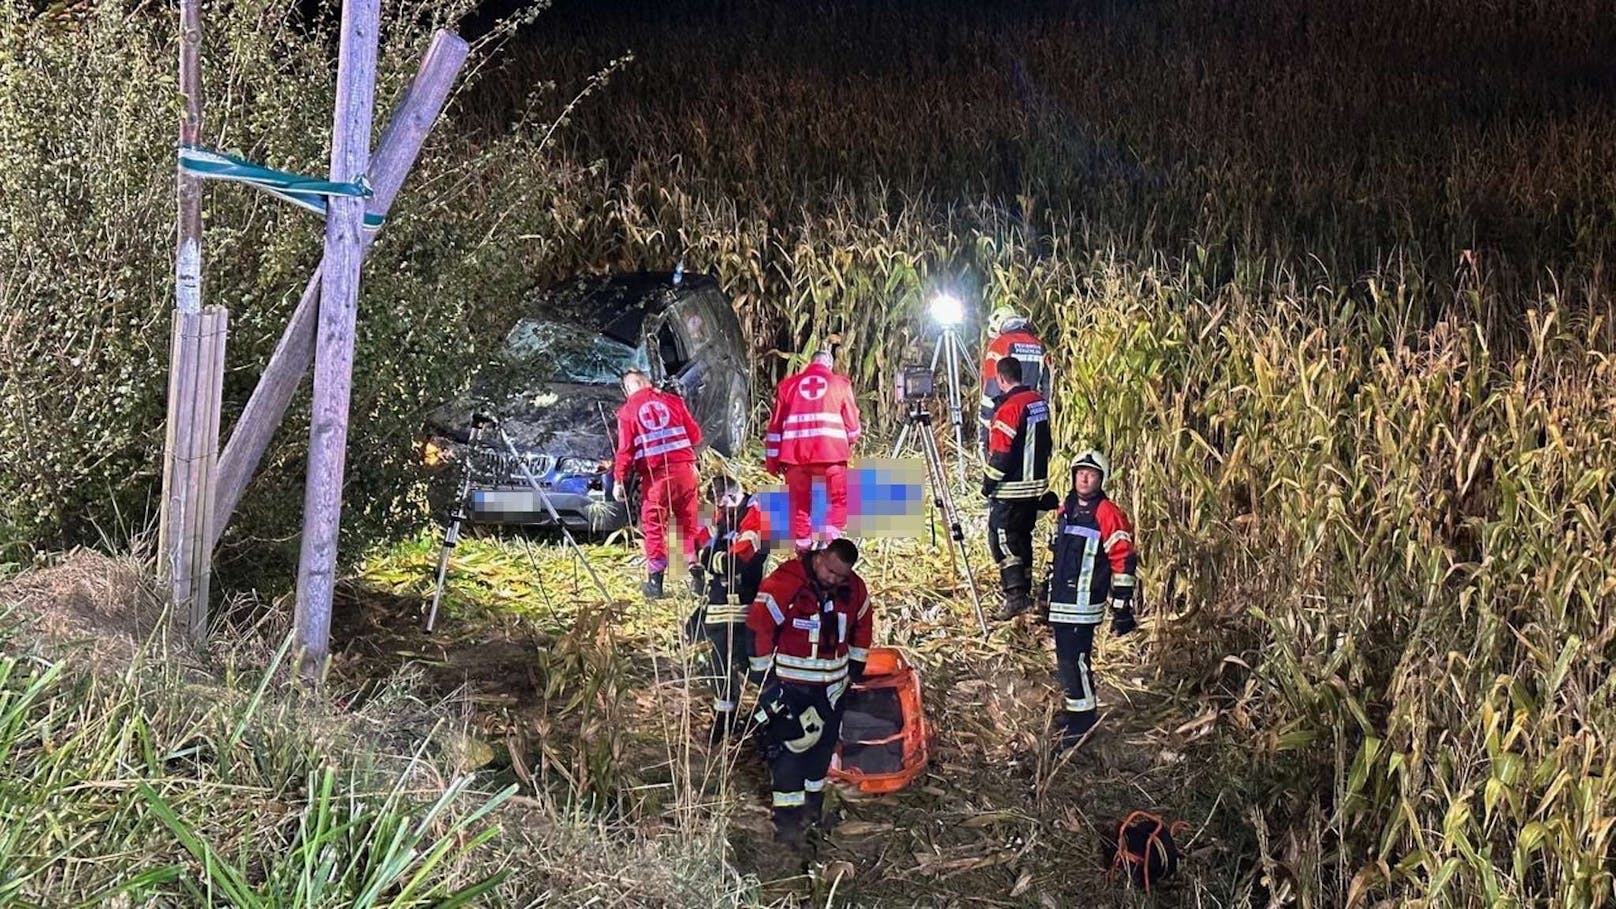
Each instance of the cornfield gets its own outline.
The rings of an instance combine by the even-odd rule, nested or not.
[[[394,255],[478,275],[455,286],[490,289],[438,316],[442,279],[400,267],[376,285],[416,304],[411,348],[461,356],[509,325],[527,289],[584,269],[686,267],[719,275],[752,338],[760,388],[833,332],[874,423],[891,428],[894,371],[931,351],[923,304],[936,289],[958,292],[979,316],[1002,303],[1028,311],[1055,351],[1059,450],[1098,444],[1120,468],[1112,492],[1135,517],[1144,555],[1144,602],[1158,617],[1147,655],[1158,682],[1210,701],[1228,779],[1245,803],[1221,803],[1218,823],[1243,831],[1253,850],[1232,867],[1253,900],[1279,905],[1609,905],[1616,895],[1609,841],[1616,814],[1610,655],[1616,642],[1616,365],[1605,261],[1616,246],[1616,122],[1610,98],[1616,17],[1599,2],[1293,4],[1256,0],[1228,4],[994,3],[940,18],[922,4],[690,2],[663,4],[627,29],[623,10],[555,8],[521,53],[462,92],[426,167],[425,202],[402,197],[398,217],[447,225]],[[162,378],[120,375],[117,444],[97,446],[94,466],[139,463]],[[355,397],[380,402],[356,442],[402,453],[413,427],[396,402],[440,396],[387,372]],[[246,263],[234,305],[271,325],[296,256]],[[89,315],[85,343],[140,353],[161,347],[164,326],[139,322],[106,343]],[[70,337],[52,356],[4,358],[41,388],[60,385],[44,367],[80,352]],[[166,245],[121,263],[162,297]],[[7,470],[84,461],[78,450],[46,438],[40,455]],[[570,92],[610,60],[620,61],[573,106]],[[117,489],[125,502],[154,481],[151,469]],[[129,52],[166,53],[166,34]],[[480,207],[501,215],[466,225]]]

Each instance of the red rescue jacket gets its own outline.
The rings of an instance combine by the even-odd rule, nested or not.
[[[788,377],[779,384],[765,443],[765,468],[776,474],[782,465],[827,464],[847,463],[851,449],[861,432],[860,415],[849,380],[816,362],[797,374]]]
[[[814,581],[808,560],[816,555],[810,553],[785,563],[765,578],[748,612],[746,623],[755,640],[750,669],[761,674],[772,667],[778,680],[786,683],[828,686],[848,678],[848,661],[866,662],[874,628],[866,586],[855,572],[846,584],[833,591],[822,591]]]
[[[997,378],[997,361],[1003,357],[1014,356],[1022,365],[1022,383],[1043,395],[1047,399],[1050,393],[1049,371],[1045,363],[1046,351],[1040,339],[1025,329],[1006,330],[990,341],[986,348],[981,366],[982,392],[979,413],[979,424],[985,438],[995,407],[995,398],[1007,390],[1001,387]]]
[[[632,394],[617,411],[618,445],[615,453],[613,475],[617,483],[625,483],[630,465],[635,466],[643,479],[671,464],[690,463],[696,461],[696,447],[702,443],[701,431],[680,397],[648,386]]]

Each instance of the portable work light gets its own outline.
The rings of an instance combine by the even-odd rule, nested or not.
[[[964,311],[962,303],[955,297],[949,294],[944,293],[934,296],[929,305],[929,311],[932,318],[939,326],[946,329],[956,327],[963,321]]]

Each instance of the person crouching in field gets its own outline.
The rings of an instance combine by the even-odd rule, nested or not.
[[[1049,596],[1049,622],[1054,630],[1058,677],[1065,692],[1064,709],[1056,721],[1057,752],[1075,745],[1095,725],[1097,704],[1091,662],[1095,630],[1110,607],[1113,634],[1124,635],[1138,627],[1132,608],[1137,557],[1129,518],[1102,490],[1112,470],[1104,455],[1091,449],[1079,455],[1072,463],[1072,488],[1059,512],[1051,548],[1053,552]]]

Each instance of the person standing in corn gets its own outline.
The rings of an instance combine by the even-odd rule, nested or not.
[[[782,564],[763,581],[746,617],[753,644],[748,680],[762,687],[754,719],[760,724],[764,756],[770,767],[775,840],[793,849],[803,846],[808,828],[822,828],[825,782],[838,741],[847,688],[862,678],[869,656],[874,621],[865,583],[853,570],[860,554],[851,539],[839,538]]]
[[[664,596],[664,575],[668,562],[666,533],[670,518],[676,527],[695,590],[701,590],[700,567],[696,561],[696,542],[698,531],[698,485],[695,450],[702,442],[701,430],[679,396],[656,389],[643,371],[633,370],[623,373],[622,386],[627,399],[617,412],[618,446],[613,463],[614,499],[626,502],[625,482],[631,467],[639,472],[641,495],[641,520],[648,574],[641,591],[650,599]]]
[[[1138,627],[1132,607],[1138,558],[1129,517],[1103,492],[1103,485],[1112,473],[1110,463],[1101,452],[1089,449],[1072,461],[1072,488],[1058,514],[1054,536],[1049,596],[1049,621],[1054,631],[1058,677],[1065,692],[1064,709],[1056,720],[1057,751],[1073,746],[1095,725],[1097,705],[1091,662],[1095,631],[1110,607],[1113,634],[1124,635]]]
[[[990,551],[999,568],[1005,602],[998,619],[1008,620],[1028,609],[1032,582],[1033,536],[1042,500],[1049,487],[1048,465],[1052,446],[1047,402],[1039,393],[1024,385],[1022,366],[1017,357],[1001,357],[996,364],[998,384],[1007,389],[996,398],[982,490],[989,502],[988,525]]]
[[[861,433],[860,413],[849,380],[832,369],[834,358],[830,349],[817,351],[805,369],[784,379],[778,386],[765,441],[765,469],[773,475],[783,475],[787,489],[790,529],[796,551],[803,552],[814,546],[814,530],[811,520],[812,487],[817,480],[825,483],[828,505],[824,537],[835,540],[845,532],[847,519],[847,467],[852,447]]]
[[[707,602],[692,618],[714,648],[714,717],[708,740],[714,745],[741,732],[745,725],[737,721],[737,710],[752,654],[752,637],[745,620],[762,581],[769,553],[761,507],[737,480],[722,474],[711,481],[710,488],[715,507],[712,530],[702,532],[700,558],[708,579]]]
[[[982,392],[979,413],[979,443],[984,452],[990,440],[990,429],[997,398],[1008,389],[999,380],[996,365],[1003,357],[1014,357],[1021,363],[1023,384],[1038,392],[1047,400],[1051,392],[1051,373],[1045,361],[1046,353],[1044,344],[1031,330],[1028,320],[1010,306],[999,306],[990,314],[988,325],[989,342],[985,349],[981,369]]]

